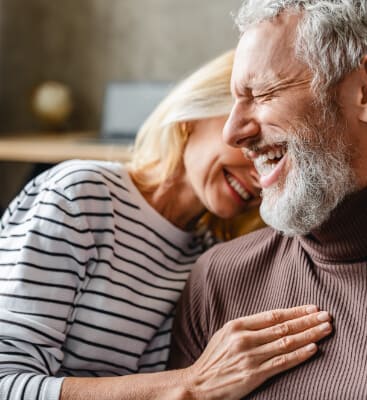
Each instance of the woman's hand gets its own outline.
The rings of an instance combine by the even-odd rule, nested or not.
[[[324,311],[319,313],[316,306],[309,305],[293,308],[269,311],[237,319],[226,323],[223,328],[215,333],[201,357],[190,367],[186,369],[189,385],[189,390],[193,399],[209,400],[216,399],[235,400],[240,399],[252,391],[272,376],[289,369],[305,361],[317,352],[316,342],[330,334],[332,330],[329,314]]]
[[[154,373],[129,375],[121,377],[91,378],[64,378],[60,400],[131,400],[150,400],[154,399],[165,400],[237,400],[247,395],[271,376],[300,364],[315,354],[317,347],[314,343],[331,333],[330,315],[326,312],[318,312],[317,306],[304,306],[289,309],[270,311],[230,321],[213,336],[203,354],[192,366],[188,368]]]

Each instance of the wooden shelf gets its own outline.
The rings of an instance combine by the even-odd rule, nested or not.
[[[12,161],[42,163],[56,163],[70,159],[92,159],[116,161],[127,162],[130,158],[129,146],[122,144],[107,144],[98,142],[96,132],[50,132],[48,133],[30,133],[6,135],[4,134],[0,136],[0,161]]]

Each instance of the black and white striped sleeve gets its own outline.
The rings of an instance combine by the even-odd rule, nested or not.
[[[62,346],[65,340],[68,324],[72,318],[75,304],[82,288],[88,266],[96,256],[93,238],[85,218],[78,208],[78,203],[69,197],[56,185],[38,185],[33,182],[27,186],[12,203],[4,215],[0,232],[0,399],[9,400],[34,400],[39,399],[58,400],[62,379],[55,377],[63,360]]]

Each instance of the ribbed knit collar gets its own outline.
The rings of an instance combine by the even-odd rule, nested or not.
[[[302,246],[313,259],[328,263],[333,263],[367,261],[367,188],[362,190],[347,197],[332,213],[328,221],[323,224],[319,229],[306,236],[299,237],[298,239]]]

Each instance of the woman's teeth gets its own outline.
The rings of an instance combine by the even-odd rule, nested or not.
[[[235,178],[228,174],[226,176],[227,180],[230,185],[241,198],[246,201],[250,199],[251,198],[251,194],[247,192]]]

